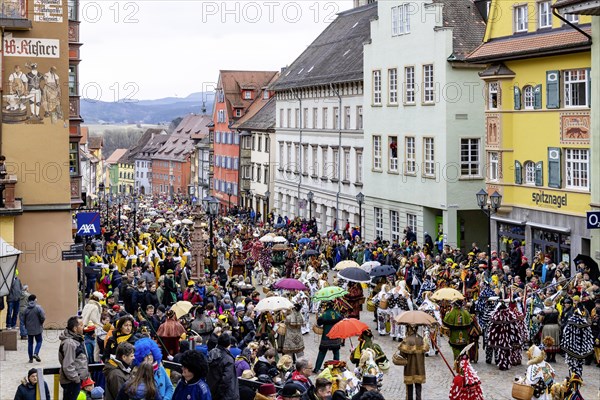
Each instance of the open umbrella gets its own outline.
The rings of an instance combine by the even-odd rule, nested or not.
[[[166,222],[167,221],[163,218],[159,218],[155,220],[155,223],[162,224]]]
[[[278,251],[284,250],[288,250],[289,248],[286,244],[282,243],[278,243],[273,246],[273,250],[280,250]]]
[[[313,256],[318,256],[319,254],[319,252],[313,249],[308,249],[310,250],[306,250],[302,255],[305,259],[306,258]]]
[[[406,311],[399,315],[400,316],[395,317],[395,321],[401,324],[418,325],[430,325],[436,322],[435,318],[423,311],[414,310],[412,311]]]
[[[299,245],[300,244],[304,244],[309,243],[313,240],[312,239],[305,237],[304,237],[298,240]]]
[[[348,267],[338,272],[338,277],[339,277],[348,281],[362,283],[366,283],[370,282],[370,277],[368,273],[361,268],[353,267]]]
[[[122,208],[123,210],[127,211],[131,211],[131,208],[127,205],[123,205]]]
[[[274,287],[278,289],[291,290],[308,290],[308,289],[305,284],[296,279],[292,278],[285,278],[278,281],[274,284]]]
[[[148,212],[149,217],[150,216],[155,216],[159,214],[154,210],[152,210]]]
[[[341,297],[348,293],[347,291],[337,286],[328,286],[317,291],[313,297],[313,300],[318,301],[330,301],[334,300],[339,297]]]
[[[128,219],[129,218],[125,215],[121,215],[121,220],[123,220],[127,221]]]
[[[582,262],[589,270],[589,275],[591,280],[597,280],[600,275],[599,267],[598,263],[589,256],[580,254],[575,257],[573,261],[577,267]]]
[[[464,300],[464,296],[458,290],[451,288],[442,288],[434,292],[430,297],[431,300],[439,301],[440,300],[447,300],[451,301],[458,300]]]
[[[227,222],[232,223],[233,221],[232,219],[228,217],[224,217],[223,220]]]
[[[268,297],[263,299],[259,301],[254,310],[261,312],[268,311],[272,311],[274,312],[293,308],[293,304],[287,299],[283,297],[279,296]]]
[[[189,312],[193,306],[191,302],[187,301],[178,301],[178,302],[174,304],[171,308],[175,313],[178,319],[185,315],[189,313]]]
[[[173,226],[181,225],[182,222],[179,220],[174,220],[172,223]]]
[[[334,269],[339,271],[344,269],[347,268],[354,267],[358,268],[360,267],[359,264],[352,260],[345,260],[338,262],[334,268]]]
[[[143,224],[147,224],[151,222],[151,220],[147,218],[144,219],[140,222]]]
[[[364,270],[368,273],[370,273],[372,269],[373,268],[381,265],[381,263],[377,261],[369,261],[364,263],[359,267]]]
[[[189,219],[185,218],[187,219],[183,219],[181,222],[186,225],[193,225],[193,221]]]
[[[259,239],[259,241],[265,243],[269,243],[273,242],[274,236],[267,234]]]
[[[372,277],[388,276],[396,274],[396,270],[393,266],[389,265],[381,265],[372,268],[370,274],[371,278]]]
[[[272,241],[275,243],[286,243],[287,241],[287,239],[281,236],[275,236]]]
[[[344,319],[335,324],[327,335],[331,339],[346,339],[351,337],[360,335],[365,330],[369,329],[368,325],[354,318],[344,318]]]

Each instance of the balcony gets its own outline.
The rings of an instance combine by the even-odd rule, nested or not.
[[[32,21],[27,18],[27,2],[22,0],[0,0],[0,26],[5,30],[30,30],[32,27]]]
[[[0,196],[2,196],[2,200],[0,203],[0,216],[11,215],[19,215],[23,212],[21,199],[15,199],[15,187],[17,183],[16,175],[7,175],[5,179],[0,179]]]

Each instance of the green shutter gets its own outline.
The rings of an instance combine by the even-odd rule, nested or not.
[[[534,109],[541,109],[542,107],[542,86],[543,85],[539,84],[534,87]]]
[[[561,149],[553,147],[548,147],[548,186],[555,188],[561,188]]]
[[[546,100],[546,108],[551,109],[556,109],[560,108],[560,71],[556,70],[546,71],[546,93],[547,91]]]
[[[586,68],[587,72],[587,95],[588,101],[587,103],[588,107],[591,107],[592,94],[591,87],[592,87],[591,83],[591,68]]]
[[[535,185],[538,186],[543,186],[543,161],[542,161],[535,163]]]
[[[514,109],[516,110],[520,110],[521,108],[521,91],[519,87],[518,86],[514,86]]]
[[[522,165],[519,161],[515,161],[514,167],[515,173],[515,184],[522,184]]]

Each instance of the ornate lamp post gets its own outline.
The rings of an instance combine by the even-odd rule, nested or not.
[[[363,237],[362,226],[362,205],[364,202],[365,197],[363,193],[361,192],[360,192],[356,195],[356,199],[359,205],[359,231],[361,238]]]
[[[489,196],[489,203],[488,200],[488,193],[482,188],[476,195],[477,203],[480,208],[488,217],[488,249],[487,253],[488,259],[488,268],[491,269],[491,216],[497,212],[501,205],[502,197],[496,190],[492,195]]]
[[[307,199],[309,203],[309,220],[312,220],[312,205],[314,197],[314,193],[311,191],[310,190],[307,194]]]
[[[218,215],[219,201],[215,198],[211,196],[208,196],[203,199],[203,204],[206,211],[209,216],[210,225],[209,226],[209,253],[210,267],[211,273],[215,271],[214,265],[213,248],[214,244],[213,243],[214,217]]]

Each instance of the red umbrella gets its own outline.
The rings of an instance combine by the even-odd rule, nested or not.
[[[287,290],[308,290],[308,289],[305,284],[296,279],[292,278],[284,278],[275,283],[274,286],[275,288]]]
[[[346,318],[341,321],[335,324],[327,335],[331,339],[338,339],[336,338],[344,339],[359,335],[365,330],[369,329],[369,326],[362,322],[354,318]]]

